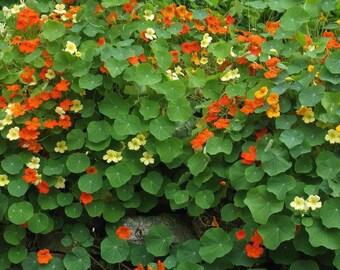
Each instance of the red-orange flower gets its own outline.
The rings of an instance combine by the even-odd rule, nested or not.
[[[211,223],[211,226],[215,227],[219,227],[220,226],[218,222],[217,221],[216,217],[214,216],[213,215],[213,219]]]
[[[268,133],[268,131],[265,127],[264,129],[262,129],[258,131],[257,130],[256,137],[256,142],[258,142],[261,138],[263,136]]]
[[[25,120],[25,124],[28,130],[32,130],[34,131],[38,129],[41,125],[39,122],[38,118],[37,117],[33,117],[31,121],[27,120],[26,122]]]
[[[117,236],[122,239],[126,239],[130,238],[131,234],[131,232],[129,228],[125,226],[121,226],[117,228],[116,233]]]
[[[163,262],[162,263],[159,259],[157,262],[157,270],[165,270],[165,268]]]
[[[86,173],[89,174],[96,174],[97,172],[96,168],[94,166],[90,166],[86,169]]]
[[[36,182],[38,178],[37,175],[37,171],[34,169],[26,168],[24,172],[26,173],[21,177],[28,183],[34,183]]]
[[[23,81],[27,83],[32,83],[34,81],[34,77],[33,76],[35,71],[36,70],[32,68],[32,69],[27,66],[25,66],[23,72],[20,76]]]
[[[237,240],[241,240],[245,238],[246,234],[246,231],[242,229],[240,230],[238,230],[235,235],[236,235]]]
[[[99,47],[105,44],[106,43],[105,38],[101,37],[102,38],[99,38],[97,45]]]
[[[91,193],[82,192],[80,196],[80,200],[83,204],[85,206],[93,201],[93,197]]]
[[[255,259],[260,257],[263,253],[264,251],[263,247],[259,246],[260,245],[251,244],[247,244],[245,247],[245,249],[247,256],[251,258],[255,258]]]
[[[40,134],[40,132],[35,130],[30,130],[26,127],[21,129],[20,128],[19,134],[20,138],[28,141],[32,140],[36,140]]]
[[[219,118],[218,120],[213,123],[213,124],[217,129],[228,128],[228,127],[230,120],[231,119],[223,118]]]
[[[48,264],[52,259],[53,258],[48,249],[42,249],[37,252],[37,260],[39,264]]]
[[[206,128],[205,128],[191,141],[191,144],[193,148],[197,149],[201,148],[206,141],[211,137],[215,135],[214,134]]]
[[[248,148],[248,152],[243,152],[241,153],[242,163],[245,164],[249,165],[255,162],[256,160],[256,148],[255,146],[251,146]]]
[[[273,22],[267,21],[266,24],[265,30],[269,32],[272,35],[274,35],[277,30],[280,26],[280,22],[279,21]]]
[[[68,89],[68,87],[70,84],[71,83],[63,79],[54,87],[55,90],[63,92],[63,91],[67,91]]]
[[[18,47],[19,51],[25,53],[29,54],[30,53],[34,52],[37,47],[38,47],[40,43],[40,39],[38,38],[36,38],[32,40],[25,40],[20,43]]]
[[[136,268],[133,269],[135,270],[145,270],[145,269],[142,264],[138,264]]]
[[[43,194],[47,194],[49,191],[50,190],[47,182],[45,181],[41,181],[37,186],[37,187],[39,191],[39,193]]]

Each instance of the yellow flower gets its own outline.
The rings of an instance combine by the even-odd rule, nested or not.
[[[65,187],[65,183],[66,179],[64,177],[60,176],[58,176],[57,179],[57,183],[55,184],[55,188],[58,189],[66,188]]]
[[[340,134],[337,130],[331,129],[329,130],[328,131],[328,132],[325,137],[325,140],[330,142],[332,144],[336,143],[340,143]]]
[[[33,156],[30,161],[31,162],[29,162],[25,164],[28,168],[33,169],[39,169],[40,165],[39,162],[40,164],[40,158],[38,157]]]
[[[65,113],[65,112],[61,107],[57,106],[55,109],[55,111],[59,116],[63,116]]]
[[[267,98],[267,103],[270,105],[274,105],[278,103],[279,101],[279,95],[276,93],[271,93]]]
[[[139,134],[135,137],[138,139],[140,143],[140,145],[145,145],[147,141],[146,142],[146,138],[143,134]]]
[[[19,131],[20,131],[19,127],[14,127],[10,129],[6,137],[10,140],[10,141],[19,139]]]
[[[302,119],[306,124],[311,123],[315,121],[314,114],[315,113],[311,110],[313,109],[309,110],[307,110],[304,115]]]
[[[65,52],[68,52],[73,55],[74,54],[77,52],[77,48],[75,44],[76,43],[70,42],[72,41],[67,41],[66,45]]]
[[[75,112],[76,113],[82,110],[83,108],[83,106],[79,100],[76,99],[72,101],[73,104],[70,108],[70,110]]]
[[[9,114],[7,114],[3,120],[2,120],[4,125],[11,125],[13,121],[12,120],[13,116]]]
[[[304,116],[307,111],[312,109],[309,107],[301,106],[301,108],[295,111],[297,115]]]
[[[200,63],[204,65],[208,63],[208,58],[207,57],[203,57],[200,59]]]
[[[224,58],[220,58],[220,57],[216,59],[216,63],[219,65],[222,65],[224,63],[225,59]]]
[[[320,201],[320,197],[317,195],[311,195],[307,198],[306,203],[306,205],[307,207],[312,209],[313,210],[317,210],[315,209],[320,208],[322,207],[322,203]]]
[[[141,142],[140,142],[138,138],[133,138],[132,140],[128,142],[128,149],[131,150],[136,150],[140,149]]]
[[[314,70],[314,66],[312,65],[308,65],[307,70],[309,72],[315,71]]]
[[[5,124],[4,124],[3,120],[0,120],[0,130],[3,130],[5,128]]]
[[[144,16],[144,19],[149,21],[153,21],[155,16],[154,15],[151,10],[145,10],[144,13],[143,18]]]
[[[64,153],[67,149],[68,151],[68,148],[65,141],[59,141],[58,143],[57,141],[56,147],[54,149],[55,152]]]
[[[76,57],[81,57],[81,55],[82,55],[80,51],[76,51],[75,54]]]
[[[46,78],[50,80],[55,78],[55,76],[56,76],[54,71],[50,69],[48,69],[46,74],[45,75]]]
[[[157,37],[155,34],[155,30],[152,28],[147,28],[146,30],[145,37],[150,40],[156,39]]]
[[[64,14],[66,13],[65,9],[65,5],[63,4],[56,4],[55,7],[54,12],[58,14]]]
[[[240,78],[240,74],[238,74],[238,70],[239,71],[237,67],[236,69],[228,71],[228,72],[221,77],[221,81],[228,81],[232,79]]]
[[[121,152],[115,151],[110,149],[108,150],[107,150],[105,155],[103,156],[103,160],[106,160],[107,163],[111,163],[112,162],[117,163],[122,160]]]
[[[295,196],[294,200],[290,203],[290,206],[296,210],[307,210],[306,207],[306,203],[304,199],[300,197],[296,196]]]
[[[258,91],[255,92],[255,97],[258,99],[264,98],[267,94],[268,92],[268,88],[265,86],[261,87]]]
[[[5,174],[1,174],[0,177],[0,187],[3,187],[9,184],[8,176]]]
[[[267,111],[266,112],[266,113],[269,118],[273,118],[273,117],[275,118],[280,116],[280,108],[279,104],[275,104],[271,105]]]
[[[154,164],[154,159],[152,154],[148,152],[144,152],[143,155],[144,156],[140,158],[140,162],[144,163],[144,165]]]

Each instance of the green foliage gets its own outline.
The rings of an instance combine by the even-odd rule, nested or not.
[[[53,2],[46,0],[28,0],[13,7],[11,0],[0,4],[8,6],[0,12],[0,156],[0,269],[117,269],[126,268],[179,269],[218,270],[244,268],[326,269],[340,266],[339,244],[340,140],[339,43],[338,39],[340,6],[335,0],[321,1],[268,0],[244,1],[198,0],[151,1],[107,0],[64,0]],[[157,224],[140,231],[125,227],[125,218],[141,214],[146,216],[165,211],[185,213],[184,219],[197,234],[195,239],[179,239],[174,231],[164,224]],[[52,252],[46,264],[40,261],[41,252]]]

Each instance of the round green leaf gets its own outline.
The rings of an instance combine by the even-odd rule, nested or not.
[[[263,169],[269,176],[273,176],[286,171],[292,166],[292,163],[288,161],[289,155],[287,151],[285,149],[281,148],[272,148],[268,151],[263,153],[261,160],[262,162]],[[283,139],[286,141],[291,139],[286,138],[288,139]]]
[[[129,108],[129,104],[117,93],[111,93],[107,95],[106,94],[103,100],[99,103],[98,108],[100,113],[105,115],[109,117],[111,119],[116,119],[119,115],[120,114],[128,114]]]
[[[26,247],[23,245],[21,244],[10,248],[8,251],[8,258],[12,263],[17,264],[21,262],[26,258],[27,254],[28,253]]]
[[[197,153],[196,153],[190,157],[187,163],[187,165],[191,173],[195,176],[204,171],[210,160],[209,156],[201,152]]]
[[[103,81],[103,76],[98,74],[97,75],[91,74],[87,74],[79,78],[79,87],[81,87],[83,89],[92,90],[102,85]]]
[[[131,173],[123,163],[118,163],[117,165],[111,166],[106,169],[105,174],[107,177],[110,183],[113,188],[118,188],[124,185],[131,179],[132,175]]]
[[[89,157],[85,154],[81,153],[73,153],[75,154],[71,154],[66,161],[66,165],[69,171],[75,173],[80,173],[85,171],[90,165],[90,161]]]
[[[335,257],[333,261],[333,265],[338,269],[340,268],[340,250],[336,250],[335,253]]]
[[[88,124],[87,129],[88,138],[91,142],[98,143],[103,141],[110,137],[111,131],[110,132],[111,127],[107,121],[103,120],[101,121],[92,121]]]
[[[140,121],[138,117],[134,115],[122,114],[120,114],[115,121],[113,125],[113,127],[118,135],[124,136],[125,135],[134,135],[140,132],[141,130],[141,125]]]
[[[150,133],[158,140],[161,141],[171,137],[174,132],[176,128],[176,127],[175,123],[171,122],[166,116],[160,116],[150,121],[149,128]]]
[[[193,111],[190,105],[190,102],[185,98],[179,98],[174,101],[170,101],[167,110],[167,114],[169,118],[169,120],[174,121],[181,122],[185,122],[189,120],[192,116]]]
[[[215,155],[219,153],[224,153],[228,155],[231,153],[232,149],[232,142],[231,140],[227,138],[223,138],[214,136],[214,137],[209,138],[209,139],[206,144],[206,152],[211,155]]]
[[[59,175],[63,172],[64,168],[65,159],[56,159],[50,158],[48,161],[47,165],[45,165],[43,169],[43,173],[48,176],[55,175]]]
[[[307,227],[305,228],[308,233],[310,242],[314,247],[318,247],[322,246],[328,248],[326,249],[335,250],[340,248],[340,241],[337,239],[340,239],[340,230],[333,228],[327,229],[329,228],[324,227],[319,220],[315,219],[312,225],[313,226]]]
[[[63,260],[63,262],[67,270],[75,270],[73,269],[82,270],[86,270],[90,268],[91,266],[91,261],[90,257],[85,248],[79,246],[75,246],[70,252],[67,252]]]
[[[98,217],[103,213],[104,207],[104,202],[102,201],[94,201],[90,204],[86,205],[86,210],[89,216],[92,217]]]
[[[191,239],[185,242],[178,247],[176,255],[179,263],[183,263],[187,262],[192,263],[197,263],[201,262],[202,259],[199,254],[200,244],[201,243],[197,240]]]
[[[16,180],[10,181],[10,182],[7,187],[9,194],[16,197],[20,197],[24,195],[28,189],[29,186],[27,182],[20,179],[21,180]]]
[[[43,25],[43,29],[42,33],[44,37],[45,38],[49,41],[53,41],[63,36],[65,32],[65,27],[63,23],[53,20],[47,20]]]
[[[146,120],[156,118],[160,113],[160,105],[158,101],[151,100],[146,98],[143,98],[140,104],[141,106],[139,111],[142,115],[145,121]]]
[[[187,202],[188,202],[189,198],[189,192],[186,190],[180,190],[175,192],[173,198],[176,204],[183,204]]]
[[[35,213],[28,221],[28,228],[31,232],[36,233],[40,233],[47,229],[49,222],[48,216],[46,214],[40,213]]]
[[[311,87],[308,87],[302,90],[299,94],[299,100],[302,106],[314,106],[319,103],[322,99],[324,95],[324,87],[320,86],[315,86]]]
[[[290,265],[289,270],[298,270],[303,269],[318,270],[320,269],[318,265],[315,261],[311,260],[296,260]]]
[[[55,209],[59,206],[56,199],[59,192],[57,190],[53,189],[47,194],[39,194],[38,197],[38,202],[42,210],[51,210]]]
[[[229,222],[234,220],[240,216],[240,209],[235,206],[234,204],[228,203],[230,204],[226,204],[221,210],[221,216],[223,221]]]
[[[336,228],[340,229],[340,199],[338,196],[337,198],[333,198],[326,200],[324,204],[321,208],[320,211],[320,215],[323,225],[324,225],[328,228]]]
[[[304,139],[304,136],[302,132],[298,130],[290,129],[286,129],[288,130],[284,130],[280,135],[279,139],[290,149],[302,143]]]
[[[81,203],[73,203],[65,207],[65,213],[68,217],[73,218],[78,218],[80,217],[82,213],[83,207]]]
[[[241,162],[242,161],[238,161],[233,164],[230,167],[228,172],[230,181],[233,188],[234,188],[237,190],[247,190],[253,185],[246,179],[245,175],[245,172],[249,165],[246,165]]]
[[[105,203],[103,213],[103,217],[105,221],[113,223],[118,222],[125,214],[126,209],[124,207],[121,202],[117,201],[113,202],[107,203]]]
[[[14,154],[7,157],[1,161],[1,166],[6,173],[10,174],[15,175],[19,173],[23,167],[24,164],[22,160],[19,155]]]
[[[177,80],[169,80],[171,81],[166,81],[162,83],[157,87],[157,91],[165,95],[167,100],[172,101],[174,101],[181,97],[184,97],[186,93],[186,89],[184,84],[181,81]]]
[[[269,178],[267,186],[267,190],[272,193],[276,195],[277,200],[284,200],[287,192],[292,190],[296,187],[296,182],[295,178],[290,175],[280,174]]]
[[[157,66],[158,66],[163,70],[165,71],[166,70],[171,66],[172,62],[172,55],[167,51],[156,51],[155,53],[155,57],[157,62]]]
[[[70,151],[80,149],[82,148],[85,142],[85,134],[79,129],[72,129],[67,135],[66,145],[68,146],[68,150]]]
[[[102,241],[100,246],[101,248],[101,257],[107,262],[112,264],[119,263],[125,261],[128,257],[130,250],[130,248],[126,240],[123,240],[114,235],[111,236],[107,237]]]
[[[156,144],[156,150],[159,155],[161,161],[165,163],[169,163],[173,161],[176,157],[180,156],[183,152],[183,141],[177,138],[169,138],[162,141],[157,141]]]
[[[212,205],[215,199],[214,193],[210,190],[203,190],[205,191],[200,191],[196,194],[195,199],[195,203],[200,207],[204,209],[209,209]]]
[[[304,10],[302,6],[294,6],[287,10],[280,19],[280,27],[284,30],[289,31],[293,31],[297,32],[299,30],[303,23],[305,23],[309,21],[309,17],[308,13]]]
[[[155,195],[158,193],[162,186],[163,180],[163,178],[161,174],[155,171],[151,171],[142,179],[141,183],[142,189],[149,193]]]
[[[101,189],[103,185],[103,181],[101,176],[97,174],[85,174],[80,177],[78,182],[78,186],[81,192],[93,193]]]
[[[0,269],[3,270],[9,269],[9,268],[11,264],[11,263],[8,258],[8,253],[6,252],[4,253],[0,253]]]
[[[74,225],[71,232],[71,235],[74,240],[81,243],[84,242],[89,239],[90,235],[90,231],[88,229],[84,224],[78,223]]]
[[[155,256],[164,256],[168,254],[170,244],[174,241],[174,237],[172,233],[166,225],[154,225],[149,231],[144,240],[145,240],[146,247],[147,251]]]
[[[334,52],[326,58],[325,65],[329,71],[333,74],[340,74],[339,68],[340,64],[340,51],[336,51]]]
[[[22,227],[19,225],[10,224],[5,227],[5,228],[3,236],[6,242],[12,245],[16,245],[20,244],[20,243],[25,236],[26,234],[26,230]]]
[[[134,186],[130,184],[126,184],[116,189],[117,194],[118,198],[122,201],[126,201],[131,199],[133,197],[134,193]]]
[[[283,242],[294,238],[295,234],[295,225],[293,221],[287,216],[273,216],[268,219],[266,224],[260,226],[258,231],[262,238],[264,242],[264,246],[269,249],[274,250]]]
[[[203,235],[200,240],[200,245],[199,254],[203,260],[209,263],[213,263],[216,259],[224,256],[232,250],[233,244],[229,236],[223,229],[219,228],[211,228],[206,231]]]
[[[57,201],[58,205],[62,206],[63,207],[69,205],[73,202],[73,195],[70,193],[59,193],[57,196]]]
[[[340,170],[340,166],[338,166],[340,160],[336,155],[331,152],[327,151],[323,151],[317,156],[316,161],[317,168],[316,169],[317,175],[327,180],[333,179],[337,175]]]
[[[40,265],[39,270],[64,270],[65,268],[62,260],[56,257],[52,257],[54,258],[46,265]]]
[[[262,168],[257,167],[253,166],[246,168],[245,173],[246,180],[251,183],[259,182],[263,177],[264,176],[264,172]]]
[[[245,204],[247,205],[251,212],[255,222],[262,224],[266,224],[269,217],[273,214],[279,212],[283,209],[284,202],[277,200],[275,196],[267,191],[267,187],[265,185],[261,185],[256,187],[249,190],[244,201]]]
[[[24,201],[23,202],[15,203],[14,203],[10,206],[8,210],[8,214],[9,220],[13,223],[17,225],[20,225],[24,223],[30,219],[33,215],[33,207],[31,203]]]
[[[133,265],[138,265],[139,263],[143,265],[147,265],[149,262],[153,261],[154,257],[154,256],[147,252],[146,247],[143,245],[137,245],[131,248],[130,258]]]
[[[155,70],[150,63],[143,63],[137,66],[131,66],[125,69],[125,71],[123,75],[123,79],[129,81],[133,81],[137,83],[138,85],[143,86],[148,85],[152,85],[156,84],[162,80],[162,76],[161,75],[160,70]]]
[[[204,270],[204,267],[201,265],[196,264],[189,262],[182,262],[181,264],[180,262],[176,268],[176,270],[188,270],[186,269],[195,270]]]
[[[122,74],[129,65],[127,61],[120,61],[112,57],[111,57],[107,59],[104,64],[104,67],[108,69],[111,77],[115,79],[118,75]]]

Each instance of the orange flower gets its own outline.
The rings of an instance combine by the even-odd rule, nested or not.
[[[116,235],[121,239],[125,239],[123,240],[130,238],[131,234],[131,232],[129,228],[125,226],[122,226],[118,227],[116,231]]]
[[[263,254],[264,250],[263,248],[257,245],[254,244],[250,245],[252,244],[247,244],[245,247],[245,249],[247,256],[251,258],[255,258],[255,259],[260,257]]]
[[[106,43],[105,38],[101,37],[100,39],[99,37],[99,40],[97,44],[98,48],[99,47],[105,44]]]
[[[182,30],[178,33],[181,35],[183,35],[189,32],[190,32],[190,28],[189,25],[185,24],[182,25]]]
[[[272,35],[274,35],[277,30],[280,26],[280,22],[279,21],[273,22],[267,21],[266,24],[265,30],[269,32]]]
[[[94,166],[90,166],[86,169],[86,173],[89,174],[96,174],[97,172],[96,168]]]
[[[135,0],[131,0],[131,1],[123,5],[122,9],[126,12],[124,13],[130,14],[137,3],[137,1]]]
[[[40,43],[40,39],[38,38],[31,40],[25,40],[20,43],[18,47],[19,51],[25,53],[29,54],[30,53],[34,52],[37,47],[38,47]]]
[[[58,122],[55,120],[49,119],[44,122],[44,127],[51,129],[52,129],[58,125]]]
[[[279,101],[279,95],[275,93],[271,93],[267,98],[266,100],[269,105],[274,105],[278,103]]]
[[[39,122],[38,118],[37,117],[33,117],[32,120],[33,121],[25,121],[25,125],[26,125],[28,130],[32,130],[34,131],[38,129],[41,125]]]
[[[138,264],[137,268],[133,269],[136,270],[145,270],[142,264]]]
[[[6,108],[8,105],[5,97],[4,96],[0,96],[0,108]]]
[[[27,66],[25,66],[23,72],[20,76],[23,81],[29,84],[30,82],[31,84],[34,80],[34,77],[33,76],[35,71],[36,70],[32,68],[32,69]]]
[[[211,137],[215,135],[214,134],[206,128],[205,128],[191,141],[192,148],[197,149],[201,148],[206,141]]]
[[[253,235],[250,239],[250,241],[254,243],[255,244],[259,245],[261,244],[263,240],[261,236],[260,235],[257,230],[255,230]]]
[[[71,5],[74,4],[74,0],[62,0],[62,3],[65,4]]]
[[[70,84],[71,83],[63,79],[54,87],[55,90],[63,92],[63,91],[67,91],[68,89],[68,87]]]
[[[28,141],[31,140],[36,140],[40,134],[41,133],[35,130],[30,130],[26,127],[24,128],[22,128],[19,132],[19,134],[20,138]]]
[[[250,114],[254,112],[255,108],[255,106],[254,101],[246,99],[244,105],[240,110],[242,113],[246,114]]]
[[[265,127],[264,129],[262,129],[258,131],[257,132],[255,136],[256,136],[256,142],[258,142],[261,138],[263,136],[268,133],[268,131]]]
[[[39,151],[43,149],[43,146],[42,148],[41,144],[34,140],[28,140],[30,141],[25,140],[21,140],[19,146],[22,148],[26,148],[30,151],[34,153],[38,153]]]
[[[62,115],[61,117],[60,115],[57,125],[63,129],[66,129],[72,126],[72,122],[70,120],[70,116],[66,115]]]
[[[147,58],[145,57],[144,53],[141,53],[139,56],[139,61],[143,63],[147,62]]]
[[[37,252],[37,260],[39,264],[48,264],[52,259],[53,258],[48,249],[42,249]]]
[[[266,112],[266,113],[269,118],[278,117],[280,116],[280,108],[279,104],[275,104],[271,105],[267,111]]]
[[[43,99],[42,101],[39,96],[33,96],[35,97],[31,97],[27,99],[26,108],[26,110],[30,110],[39,108],[39,106],[43,103]]]
[[[235,20],[230,14],[227,14],[226,19],[225,17],[225,22],[229,25],[234,24]]]
[[[17,19],[16,26],[17,30],[26,30],[29,26],[33,26],[39,24],[40,22],[40,17],[38,13],[37,13],[33,10],[29,8],[23,8],[17,15]]]
[[[11,111],[14,117],[15,118],[21,116],[25,114],[25,105],[22,105],[18,102],[16,102],[12,104]]]
[[[239,230],[236,232],[236,236],[237,240],[241,240],[245,238],[246,234],[246,231],[244,230]]]
[[[90,203],[92,203],[93,199],[93,197],[91,193],[82,192],[80,196],[80,200],[83,204],[85,206]]]
[[[165,270],[164,264],[159,260],[157,262],[157,270]]]
[[[11,43],[12,45],[16,45],[21,43],[21,36],[18,35],[13,38]]]
[[[49,193],[50,190],[47,182],[45,181],[41,181],[37,186],[38,189],[40,194],[45,194]]]
[[[34,169],[26,168],[24,172],[26,173],[21,177],[28,183],[34,183],[36,182],[38,178],[37,175],[37,171]]]
[[[213,216],[213,220],[211,224],[211,226],[215,227],[219,227],[219,222],[218,224],[217,220],[215,216]]]
[[[70,99],[66,99],[62,101],[59,106],[65,111],[68,111],[73,104],[73,103]]]
[[[128,62],[133,65],[139,64],[139,58],[135,55],[133,56],[128,58]]]
[[[248,165],[249,165],[255,162],[256,160],[256,148],[255,146],[251,146],[248,148],[248,152],[243,152],[241,153],[242,163]]]
[[[212,124],[218,129],[227,128],[228,128],[228,127],[230,120],[230,119],[221,118],[219,119]]]
[[[268,88],[265,86],[261,87],[258,91],[255,92],[255,97],[258,99],[264,98],[267,94],[268,92]]]
[[[278,58],[276,57],[272,57],[274,58],[269,59],[265,62],[266,66],[271,67],[275,67],[277,63],[281,62],[282,61]]]

